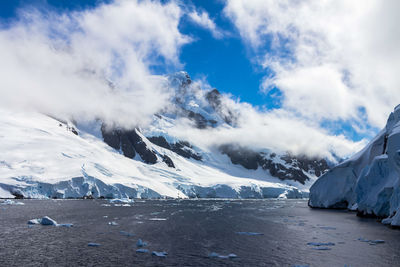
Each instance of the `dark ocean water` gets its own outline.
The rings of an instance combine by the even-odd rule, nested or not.
[[[293,266],[298,265],[323,266],[400,266],[400,231],[391,229],[379,223],[374,219],[359,218],[353,213],[345,211],[315,210],[308,208],[305,200],[155,200],[137,201],[129,206],[115,206],[104,200],[20,200],[26,205],[0,205],[0,266]],[[48,215],[59,223],[74,223],[72,228],[38,225],[28,226],[28,220]],[[146,242],[149,253],[136,253],[136,243],[139,238]],[[236,258],[223,259],[208,256],[214,252],[221,255],[236,254]],[[164,258],[150,255],[152,251],[164,251],[169,254]],[[334,243],[320,246],[306,245],[310,242]],[[384,240],[384,243],[360,242],[359,237],[363,240]],[[97,247],[87,246],[90,242],[101,244]],[[330,250],[316,250],[322,246]]]

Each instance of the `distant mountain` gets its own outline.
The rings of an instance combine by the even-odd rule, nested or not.
[[[400,104],[394,110],[389,117],[385,128],[361,151],[348,160],[343,162],[326,173],[315,182],[310,189],[310,195],[309,204],[312,207],[327,208],[347,208],[353,210],[357,210],[359,215],[364,216],[375,216],[380,218],[384,218],[383,223],[395,226],[400,226]]]
[[[173,93],[173,97],[171,106],[153,116],[152,122],[144,128],[140,125],[132,129],[126,129],[123,125],[115,126],[104,123],[99,120],[87,123],[61,121],[42,114],[15,112],[0,110],[0,150],[8,153],[2,153],[0,161],[0,197],[6,193],[22,197],[47,197],[51,198],[84,197],[142,197],[146,198],[171,197],[212,197],[251,198],[280,197],[297,198],[307,196],[308,188],[318,177],[329,169],[327,160],[292,155],[288,153],[279,153],[262,146],[257,149],[243,146],[238,142],[222,142],[206,152],[192,140],[182,140],[170,134],[169,130],[176,126],[182,119],[192,122],[192,126],[207,134],[207,129],[222,127],[236,128],[239,115],[225,104],[223,97],[216,89],[204,90],[191,80],[187,72],[178,72],[165,78]]]

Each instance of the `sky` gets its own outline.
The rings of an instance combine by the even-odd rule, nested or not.
[[[119,123],[146,124],[150,115],[160,107],[168,105],[169,93],[163,86],[162,75],[182,70],[187,71],[192,78],[220,91],[244,110],[257,119],[248,125],[243,125],[241,135],[255,131],[255,138],[281,138],[283,132],[275,131],[275,136],[265,136],[262,132],[271,130],[257,125],[265,124],[292,131],[289,144],[311,139],[329,140],[317,150],[333,150],[343,157],[358,150],[383,127],[389,114],[400,101],[400,76],[396,73],[400,68],[400,33],[396,11],[400,8],[399,1],[359,0],[352,1],[288,0],[255,0],[249,1],[227,0],[208,1],[68,0],[14,0],[0,2],[0,70],[6,78],[1,81],[0,104],[35,108],[42,112],[68,116],[72,112],[88,119],[96,116]],[[116,82],[118,90],[110,95],[105,79]],[[283,138],[280,143],[288,143]]]

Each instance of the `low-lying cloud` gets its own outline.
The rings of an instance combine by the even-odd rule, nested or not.
[[[55,116],[88,120],[96,118],[127,127],[146,123],[152,115],[167,105],[170,97],[164,77],[152,75],[151,68],[155,66],[179,66],[179,51],[181,46],[190,42],[190,38],[180,33],[178,26],[183,11],[174,1],[164,4],[154,1],[130,1],[124,0],[100,5],[92,9],[61,14],[49,11],[29,10],[20,10],[19,19],[10,25],[3,25],[0,30],[0,71],[2,75],[0,82],[0,103],[2,107],[37,110]]]

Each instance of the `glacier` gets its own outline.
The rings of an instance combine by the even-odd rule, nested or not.
[[[309,206],[317,208],[345,208],[357,211],[360,216],[371,216],[382,218],[382,223],[394,226],[400,226],[400,113],[400,105],[398,105],[390,115],[387,121],[385,128],[363,149],[352,157],[333,168],[318,179],[310,188]]]
[[[201,197],[248,198],[280,197],[301,198],[306,194],[296,187],[279,182],[278,178],[262,179],[256,179],[257,171],[247,171],[239,166],[230,166],[232,174],[238,169],[239,176],[234,176],[216,167],[217,157],[212,163],[205,161],[199,162],[194,159],[187,159],[171,151],[148,142],[153,150],[169,156],[179,168],[170,168],[161,160],[152,165],[147,164],[138,159],[130,159],[108,145],[99,137],[79,130],[79,135],[74,134],[71,130],[71,125],[62,123],[55,119],[40,113],[28,112],[17,112],[6,110],[0,110],[0,189],[0,198],[18,197],[31,198],[80,198],[84,197],[125,199],[130,198],[178,198]]]

